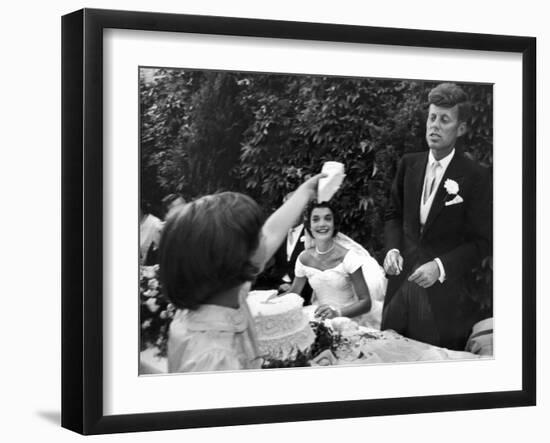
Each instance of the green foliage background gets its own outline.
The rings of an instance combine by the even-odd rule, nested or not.
[[[170,192],[180,192],[188,199],[221,190],[234,190],[250,194],[269,213],[280,205],[285,194],[293,190],[309,175],[319,171],[325,160],[343,161],[346,167],[346,180],[333,200],[342,214],[342,231],[361,243],[380,260],[383,252],[383,218],[389,191],[399,158],[405,153],[428,149],[424,141],[428,91],[440,81],[423,81],[275,74],[199,71],[176,69],[142,69],[140,78],[141,148],[141,199],[144,209],[161,215],[160,199]],[[461,84],[472,100],[473,115],[469,122],[469,132],[463,137],[462,146],[467,155],[492,169],[493,109],[492,84]],[[489,257],[473,276],[472,286],[478,288],[483,305],[489,307],[492,291],[492,264]]]

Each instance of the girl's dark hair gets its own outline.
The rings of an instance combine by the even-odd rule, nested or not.
[[[334,225],[333,238],[339,232],[340,226],[340,218],[338,212],[334,208],[329,202],[320,202],[312,201],[308,206],[305,213],[304,226],[309,235],[313,237],[311,230],[311,216],[314,209],[319,208],[328,208],[332,212]]]
[[[251,262],[251,257],[258,247],[261,229],[264,221],[262,210],[254,200],[243,194],[232,192],[224,192],[206,196],[176,208],[171,213],[163,229],[159,250],[159,274],[164,293],[176,307],[195,309],[213,295],[254,279],[261,270]]]

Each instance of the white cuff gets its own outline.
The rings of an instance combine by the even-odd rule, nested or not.
[[[445,281],[446,275],[445,270],[441,261],[439,258],[435,258],[434,260],[437,264],[440,272],[439,282],[442,283]]]

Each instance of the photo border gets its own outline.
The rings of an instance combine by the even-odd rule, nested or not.
[[[62,426],[83,434],[92,434],[329,419],[536,405],[536,38],[508,36],[267,20],[141,12],[84,9],[62,17]],[[106,416],[103,411],[103,78],[103,30],[111,28],[120,29],[306,40],[433,48],[458,49],[520,53],[522,57],[522,133],[522,201],[523,240],[522,299],[522,389],[516,391],[484,392],[469,394],[405,397],[398,398],[275,405]]]

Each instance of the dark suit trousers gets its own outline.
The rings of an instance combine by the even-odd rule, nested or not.
[[[392,329],[405,336],[419,341],[446,348],[457,350],[464,350],[468,336],[476,319],[465,316],[460,307],[460,287],[443,285],[437,282],[429,289],[420,288],[417,284],[405,281],[384,308],[382,323],[382,329]]]

